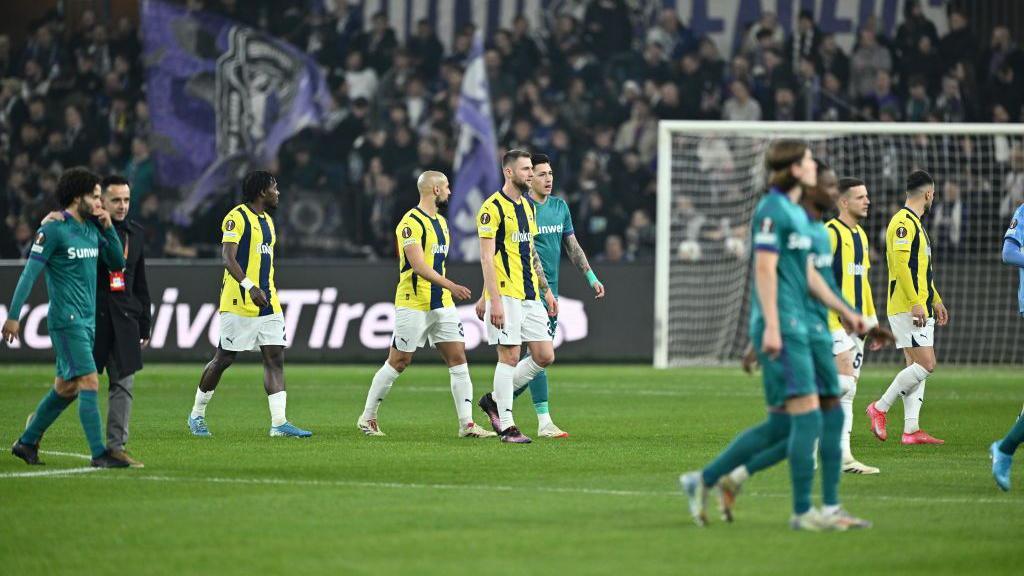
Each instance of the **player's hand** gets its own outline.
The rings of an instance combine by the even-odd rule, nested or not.
[[[558,303],[550,289],[545,294],[545,300],[547,307],[547,313],[549,317],[556,317],[558,313]]]
[[[63,212],[57,211],[50,211],[39,224],[44,225],[51,222],[61,222],[65,220]]]
[[[464,301],[469,299],[472,297],[472,293],[470,289],[464,286],[454,283],[453,282],[450,292],[452,293],[453,297],[460,301]]]
[[[93,215],[97,218],[103,229],[109,229],[112,225],[112,220],[109,212],[104,209],[100,208],[95,211]]]
[[[759,364],[752,342],[748,344],[741,358],[741,366],[745,373],[752,374],[758,368]]]
[[[923,305],[917,304],[911,308],[911,315],[913,318],[913,325],[919,327],[924,327],[927,322],[927,318],[925,309]]]
[[[150,341],[150,339],[146,338],[144,339],[140,339],[140,345],[141,349],[147,349],[149,345]]]
[[[943,303],[938,303],[934,305],[934,309],[936,316],[936,323],[940,326],[944,326],[948,324],[949,318],[948,310],[946,308]]]
[[[484,321],[486,310],[486,305],[485,300],[482,296],[475,305],[475,311],[476,315],[479,320]]]
[[[762,351],[771,358],[774,359],[778,357],[782,348],[782,344],[781,335],[777,327],[766,327],[763,332],[762,345]]]
[[[595,299],[601,299],[605,297],[605,289],[602,283],[596,282],[593,287],[595,294]]]
[[[9,344],[11,344],[19,338],[20,326],[19,320],[9,319],[4,322],[2,329],[2,339]]]
[[[895,340],[894,336],[891,331],[880,326],[875,326],[868,332],[867,337],[869,338],[868,349],[871,351],[877,351],[888,345],[894,344]]]
[[[496,329],[503,329],[505,317],[502,303],[500,298],[495,298],[491,300],[490,322]]]
[[[864,335],[867,331],[867,320],[862,315],[852,312],[846,311],[848,312],[844,312],[844,324],[848,325],[850,330],[859,335]]]
[[[253,301],[258,307],[263,308],[269,306],[269,302],[267,296],[261,288],[257,286],[253,286],[249,291],[249,293]]]

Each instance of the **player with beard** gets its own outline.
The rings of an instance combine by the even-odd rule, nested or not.
[[[484,201],[477,216],[485,294],[485,322],[489,344],[497,346],[498,358],[494,378],[494,392],[483,396],[478,404],[488,415],[495,430],[505,443],[530,443],[530,439],[521,433],[514,423],[512,410],[514,389],[525,386],[554,361],[554,351],[547,318],[557,316],[557,302],[549,288],[542,265],[535,249],[534,238],[538,232],[534,207],[527,196],[533,179],[533,166],[530,153],[520,150],[510,150],[503,156],[502,167],[505,180],[503,187]],[[522,343],[528,346],[529,355],[520,361]]]
[[[449,369],[451,389],[459,422],[459,437],[487,438],[497,435],[472,422],[473,390],[465,352],[464,331],[452,298],[465,300],[471,297],[471,290],[446,278],[445,264],[450,244],[447,220],[437,212],[446,205],[451,194],[447,177],[442,172],[426,171],[418,177],[419,204],[405,214],[396,229],[399,265],[399,278],[395,300],[395,329],[387,361],[374,375],[357,427],[367,436],[384,436],[377,422],[378,409],[395,381],[411,362],[417,349],[428,344],[436,348]]]

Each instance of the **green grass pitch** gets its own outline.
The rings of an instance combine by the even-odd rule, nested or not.
[[[503,574],[901,574],[1021,574],[1024,557],[1024,466],[1016,465],[1016,492],[999,493],[990,477],[986,447],[1009,428],[1024,399],[1019,370],[1008,368],[941,369],[929,382],[922,424],[948,444],[905,448],[898,443],[902,407],[893,408],[889,442],[881,444],[869,434],[862,410],[887,385],[895,367],[869,367],[859,386],[853,449],[863,461],[883,469],[879,477],[843,476],[842,492],[849,510],[875,521],[875,528],[857,533],[808,534],[789,531],[788,467],[782,465],[751,480],[740,497],[735,525],[715,521],[707,530],[693,527],[675,483],[678,473],[704,464],[740,430],[763,417],[760,381],[732,368],[657,371],[644,366],[556,366],[550,371],[552,416],[572,437],[520,446],[457,438],[447,372],[426,357],[397,382],[379,416],[387,438],[365,438],[354,428],[375,366],[287,366],[290,420],[316,433],[310,440],[268,438],[269,417],[258,364],[239,364],[228,371],[207,412],[213,439],[191,438],[186,426],[200,365],[153,365],[137,376],[131,449],[147,468],[27,477],[18,474],[81,468],[86,447],[74,408],[61,417],[43,441],[47,466],[31,469],[9,454],[0,456],[0,565],[4,574]],[[0,366],[0,441],[12,443],[52,377],[49,366]],[[517,421],[528,434],[537,428],[528,394],[517,402]],[[477,396],[491,388],[492,366],[478,365],[472,369]]]

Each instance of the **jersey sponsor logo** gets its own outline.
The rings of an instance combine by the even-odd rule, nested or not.
[[[410,227],[406,226],[401,232],[402,238],[407,239],[411,237],[413,233]]]
[[[831,254],[817,254],[812,257],[813,265],[817,268],[822,268],[831,267],[832,265],[833,258]]]
[[[482,212],[480,219],[480,223],[485,225],[490,223],[491,221],[491,217],[489,213],[485,212],[483,214]]]
[[[258,253],[262,254],[269,255],[272,255],[272,250],[269,244],[263,243],[259,245]]]
[[[69,247],[67,250],[67,259],[80,259],[97,258],[99,252],[98,248],[77,248]]]
[[[449,251],[449,246],[441,244],[435,244],[432,249],[432,253],[436,255],[441,254],[447,255]]]
[[[908,234],[908,232],[906,228],[902,226],[901,226],[897,228],[896,232],[896,236],[899,238],[906,238]]]
[[[235,221],[233,220],[228,220],[225,226],[226,231],[230,231],[234,230],[235,226]]]
[[[802,235],[798,233],[792,233],[788,236],[787,243],[787,248],[790,250],[809,250],[812,245],[812,241],[810,237]]]
[[[517,232],[512,233],[511,237],[513,242],[521,243],[525,242],[529,242],[531,238],[531,234],[528,232]]]
[[[564,225],[562,223],[557,225],[547,225],[539,227],[538,231],[538,235],[543,234],[562,234]]]
[[[866,270],[864,266],[859,264],[849,263],[846,268],[847,268],[847,274],[853,276],[860,276],[864,275]]]

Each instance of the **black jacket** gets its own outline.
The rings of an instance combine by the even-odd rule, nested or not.
[[[96,323],[94,358],[98,371],[102,373],[112,353],[116,363],[115,367],[119,377],[123,378],[143,368],[140,340],[149,338],[151,325],[151,302],[146,277],[144,254],[144,232],[141,226],[131,219],[114,223],[123,246],[127,246],[125,277],[125,292],[110,292],[109,270],[102,262],[98,265]]]

